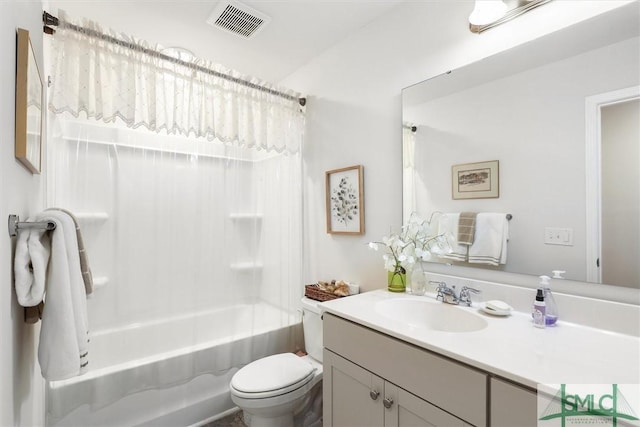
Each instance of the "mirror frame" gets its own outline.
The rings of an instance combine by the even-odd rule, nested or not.
[[[43,114],[42,110],[44,91],[43,83],[31,42],[28,30],[18,28],[16,42],[16,89],[15,112],[15,157],[33,174],[40,174],[42,159],[42,138]],[[28,111],[30,85],[34,85],[39,92],[39,99],[40,119],[38,124],[30,122]],[[36,82],[29,78],[29,68],[30,64],[34,64],[38,78]],[[29,129],[37,126],[37,133],[30,138]],[[29,153],[38,153],[36,159]]]

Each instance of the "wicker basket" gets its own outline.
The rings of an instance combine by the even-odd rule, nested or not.
[[[341,297],[334,294],[323,290],[319,288],[315,283],[311,285],[305,285],[305,296],[311,299],[319,301],[326,301],[336,299]]]

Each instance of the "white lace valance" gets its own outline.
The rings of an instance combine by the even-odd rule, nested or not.
[[[299,152],[304,131],[304,108],[297,102],[298,94],[278,88],[265,82],[250,78],[206,61],[194,59],[187,66],[146,53],[145,50],[162,51],[161,46],[150,47],[148,43],[103,29],[95,22],[84,20],[76,25],[88,31],[78,31],[67,26],[69,19],[61,12],[61,24],[52,39],[53,80],[49,100],[49,109],[55,113],[69,112],[76,117],[82,112],[99,120],[112,123],[117,117],[133,128],[143,126],[153,131],[193,136],[267,150]],[[251,87],[233,80],[234,78],[285,94],[290,98]],[[233,78],[225,78],[200,71],[202,67]],[[117,44],[107,41],[110,36],[125,42]],[[96,32],[107,37],[95,37]]]

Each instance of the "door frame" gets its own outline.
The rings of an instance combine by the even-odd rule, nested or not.
[[[586,166],[585,171],[586,179],[586,282],[602,283],[602,272],[600,265],[602,236],[601,231],[601,219],[602,215],[601,200],[601,146],[602,142],[601,127],[601,111],[603,107],[625,102],[640,98],[640,86],[634,86],[587,97],[585,101],[585,117],[586,133],[585,137],[586,149]]]

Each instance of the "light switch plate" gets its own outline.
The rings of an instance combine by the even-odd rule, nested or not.
[[[563,228],[547,227],[545,229],[544,244],[554,245],[573,246],[573,228]]]

